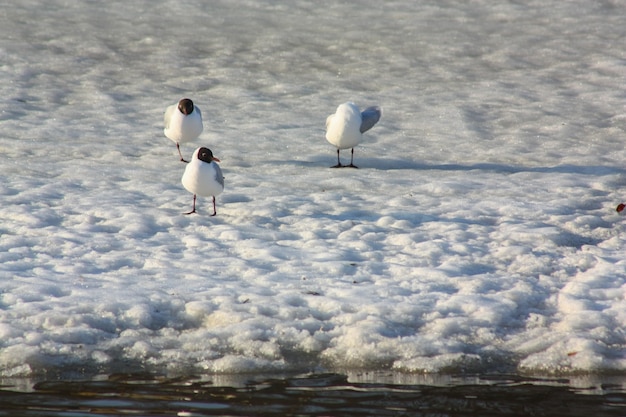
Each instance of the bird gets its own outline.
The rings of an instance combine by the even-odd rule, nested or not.
[[[624,210],[626,207],[626,205],[623,203],[619,203],[616,209],[617,213],[622,214],[624,214]]]
[[[203,124],[201,112],[199,108],[195,106],[192,100],[187,98],[182,98],[177,104],[173,104],[167,107],[164,116],[164,133],[166,137],[175,142],[182,162],[189,162],[184,159],[180,150],[180,144],[188,142],[197,138],[203,130]]]
[[[196,195],[207,197],[212,195],[213,205],[213,214],[210,216],[216,216],[216,202],[215,197],[223,192],[224,188],[224,178],[220,166],[216,163],[221,161],[214,156],[211,150],[205,147],[199,147],[194,152],[191,160],[186,166],[181,181],[185,189],[193,194],[193,202],[192,211],[183,214],[189,214],[196,213]]]
[[[380,119],[382,115],[382,108],[378,106],[367,107],[362,113],[354,102],[346,102],[338,106],[335,113],[327,117],[326,122],[326,139],[337,148],[337,164],[330,168],[339,168],[344,167],[359,168],[353,164],[354,148],[362,141],[362,134],[373,127]],[[351,160],[349,165],[342,165],[340,159],[340,150],[351,148]]]

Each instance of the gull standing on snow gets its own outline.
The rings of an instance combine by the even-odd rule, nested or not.
[[[195,150],[193,154],[192,159],[185,168],[181,181],[185,189],[193,194],[193,206],[191,211],[184,214],[189,214],[196,213],[196,195],[205,196],[205,197],[212,196],[213,202],[213,214],[210,216],[216,216],[216,205],[215,196],[223,192],[224,188],[224,178],[221,170],[219,166],[216,162],[220,162],[218,158],[214,157],[212,152],[209,148],[201,147]]]
[[[187,98],[183,98],[176,104],[168,106],[164,115],[164,135],[175,142],[180,156],[180,161],[187,162],[183,157],[180,148],[180,144],[188,142],[197,138],[203,130],[203,125],[201,112],[199,108],[195,106],[192,100]]]
[[[362,112],[359,109],[353,102],[347,102],[339,105],[335,113],[329,116],[326,121],[326,139],[337,148],[337,157],[338,163],[331,168],[349,167],[358,168],[353,163],[354,147],[358,145],[362,139],[362,134],[374,126],[379,120],[382,114],[382,109],[377,106],[369,107]],[[349,165],[342,165],[339,156],[341,149],[347,149],[352,147],[351,154],[351,161]]]

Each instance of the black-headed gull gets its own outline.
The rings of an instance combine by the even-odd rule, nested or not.
[[[337,148],[337,164],[331,168],[348,167],[357,168],[353,163],[354,147],[358,145],[362,139],[362,134],[373,127],[379,120],[382,115],[382,109],[377,106],[369,107],[361,112],[357,106],[351,102],[347,102],[338,106],[336,113],[327,117],[326,124],[326,139]],[[351,155],[351,161],[349,165],[342,165],[340,161],[340,150],[352,148]]]
[[[180,161],[187,162],[183,157],[180,148],[180,144],[188,142],[197,138],[203,130],[203,125],[201,112],[199,108],[195,106],[192,100],[187,98],[183,98],[176,104],[168,106],[164,115],[164,135],[175,142],[180,156]]]
[[[216,216],[216,206],[215,197],[224,191],[224,178],[220,167],[216,162],[220,162],[218,158],[214,157],[212,151],[205,147],[200,147],[195,150],[191,160],[185,168],[181,181],[185,189],[193,194],[193,206],[191,211],[184,214],[189,214],[196,213],[196,195],[205,196],[205,197],[212,196],[214,210],[212,216]]]

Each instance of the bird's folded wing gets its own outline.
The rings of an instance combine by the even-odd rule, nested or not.
[[[382,109],[377,106],[373,106],[367,108],[361,113],[362,121],[360,128],[360,132],[363,133],[372,128],[379,120],[382,114]]]

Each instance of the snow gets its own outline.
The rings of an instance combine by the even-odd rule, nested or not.
[[[418,373],[464,372],[510,372],[532,374],[622,373],[626,371],[626,240],[623,219],[614,208],[625,199],[625,61],[626,9],[620,1],[519,2],[461,1],[366,1],[356,9],[351,2],[263,1],[161,1],[114,2],[26,0],[0,7],[0,154],[0,377],[25,377],[68,371],[91,374],[130,371],[222,373],[379,369]],[[203,109],[204,131],[195,142],[180,147],[187,158],[197,146],[211,147],[225,174],[225,190],[217,199],[217,216],[212,218],[209,198],[198,198],[198,215],[184,216],[192,201],[180,182],[184,167],[161,125],[166,106],[185,96]],[[344,101],[383,107],[386,113],[355,150],[356,169],[329,169],[337,155],[324,138],[325,118]]]

